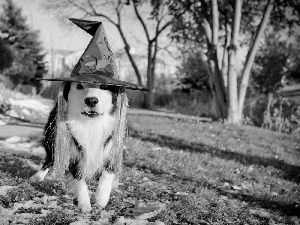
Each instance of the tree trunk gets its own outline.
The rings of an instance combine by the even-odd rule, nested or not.
[[[243,115],[243,111],[246,94],[247,89],[249,81],[251,67],[252,67],[256,53],[257,52],[259,43],[262,36],[266,27],[271,13],[273,9],[274,3],[275,0],[269,0],[265,8],[264,14],[255,37],[252,45],[248,52],[247,56],[246,61],[242,75],[241,86],[240,84],[239,101],[239,113]]]
[[[145,108],[148,109],[153,109],[154,103],[154,74],[152,74],[152,70],[148,71],[147,72],[147,88],[151,91],[146,92],[145,95]]]
[[[222,76],[219,66],[218,55],[218,42],[219,20],[218,7],[217,0],[212,0],[212,27],[211,44],[209,44],[209,56],[211,71],[213,87],[212,85],[212,91],[216,93],[212,95],[215,96],[218,102],[218,107],[220,111],[221,116],[223,119],[226,118],[227,111],[226,100],[226,93]]]
[[[124,34],[122,30],[120,25],[116,25],[125,46],[125,50],[131,64],[135,72],[138,82],[139,85],[143,86],[140,72],[130,52],[130,47]]]
[[[225,93],[225,91],[224,82],[221,73],[218,63],[218,61],[217,54],[215,50],[211,50],[210,53],[210,62],[212,81],[213,84],[212,89],[216,98],[218,107],[221,117],[221,118],[225,119],[227,114],[226,91]],[[216,48],[216,46],[211,47],[214,48]]]
[[[164,17],[163,9],[165,6],[165,4],[159,4],[160,9],[160,13],[159,14],[155,16],[156,25],[155,34],[152,40],[150,37],[150,33],[145,22],[137,8],[137,7],[140,3],[143,4],[142,2],[138,1],[133,1],[133,8],[137,18],[144,30],[148,43],[148,52],[147,59],[148,57],[147,72],[147,87],[150,91],[145,94],[145,98],[144,107],[148,109],[152,109],[154,104],[154,93],[155,73],[155,69],[156,59],[158,48],[158,39],[159,35],[168,27],[172,25],[172,21],[167,21],[164,25],[160,27],[162,20],[165,16]]]
[[[153,64],[152,49],[153,43],[149,43],[148,48],[148,54],[147,59],[148,57],[147,70],[147,88],[150,90],[146,93],[145,104],[145,108],[148,109],[153,109],[154,101],[154,75]]]
[[[241,124],[242,119],[238,109],[238,99],[237,80],[237,75],[235,70],[236,50],[235,50],[231,48],[229,51],[229,57],[228,84],[228,110],[227,123],[234,124]]]
[[[241,124],[242,120],[242,116],[239,112],[239,108],[238,107],[239,103],[238,98],[237,75],[235,69],[236,57],[237,47],[239,32],[241,18],[242,0],[236,0],[235,4],[235,8],[232,33],[230,45],[228,51],[228,110],[227,123],[234,124]]]
[[[207,56],[208,58],[208,66],[210,73],[209,81],[211,90],[212,98],[212,102],[210,107],[210,111],[214,119],[218,119],[222,117],[221,106],[220,108],[219,99],[218,101],[215,85],[215,78],[216,76],[214,75],[216,70],[215,68],[215,64],[212,59],[211,55],[212,49],[211,50],[212,35],[212,31],[211,27],[209,23],[205,18],[202,24],[202,26],[205,31],[206,35],[206,40],[208,48]]]
[[[224,47],[223,51],[222,62],[222,66],[221,70],[225,88],[227,88],[227,91],[228,91],[228,61],[229,63],[228,54],[229,56],[228,49],[229,45],[230,47],[231,30],[230,25],[228,21],[228,16],[226,11],[225,16],[225,21],[226,31],[224,44],[223,49]],[[226,94],[226,96],[228,96],[228,92]]]
[[[153,109],[154,103],[154,89],[152,89],[154,88],[150,89],[150,91],[146,92],[145,95],[145,104],[144,108],[149,109]]]

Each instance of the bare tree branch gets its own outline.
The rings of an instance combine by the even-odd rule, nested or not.
[[[212,0],[212,37],[211,41],[212,45],[217,46],[218,40],[219,24],[218,9],[218,5],[217,0]]]
[[[133,7],[136,15],[140,22],[143,28],[146,35],[146,37],[149,43],[150,41],[150,37],[149,32],[145,23],[138,11],[137,6],[137,4],[134,0],[133,5]]]
[[[69,3],[74,6],[80,9],[84,12],[88,12],[87,13],[89,12],[83,7],[78,4],[76,4],[76,2],[69,0],[68,1]]]
[[[130,36],[138,43],[144,46],[148,46],[148,43],[145,43],[138,39],[134,34],[130,32]]]
[[[167,52],[173,59],[178,60],[180,59],[180,56],[175,56],[174,53],[171,52],[168,48],[169,48],[171,44],[168,45],[163,47],[159,47],[158,45],[158,50],[161,51],[162,50]]]
[[[90,7],[95,15],[99,13],[96,12],[96,10],[92,4],[90,0],[87,0],[88,3]]]
[[[165,12],[163,15],[163,11],[159,20],[159,22],[160,22],[168,16],[168,12]]]
[[[226,87],[228,87],[228,48],[230,44],[231,30],[228,18],[228,12],[225,12],[225,33],[225,38],[223,48],[222,62],[221,69],[222,74],[224,81],[225,88]],[[227,94],[228,96],[228,93]]]
[[[123,0],[119,0],[118,2],[117,11],[120,13],[122,11],[124,4],[122,1]]]
[[[212,31],[209,23],[207,19],[205,18],[204,17],[202,24],[201,24],[204,29],[204,31],[205,31],[208,43],[209,45],[212,41]]]
[[[248,53],[246,58],[246,62],[243,70],[241,83],[239,93],[239,110],[242,115],[245,98],[248,85],[249,82],[250,72],[258,47],[261,38],[267,25],[270,15],[273,9],[275,0],[268,0],[268,2],[265,8],[262,19],[256,34],[253,40],[253,43]]]
[[[150,41],[155,41],[160,34],[167,28],[172,24],[172,21],[167,22],[162,28],[161,28],[157,31],[155,37]]]
[[[142,82],[141,75],[136,63],[131,53],[130,52],[130,45],[129,45],[127,40],[121,27],[120,24],[117,24],[116,26],[120,34],[122,39],[125,46],[125,50],[130,61],[136,74],[138,81],[139,85],[143,85]]]

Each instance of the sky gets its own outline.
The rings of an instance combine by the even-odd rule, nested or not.
[[[22,13],[27,19],[27,23],[31,29],[39,31],[39,39],[43,45],[45,53],[49,53],[53,50],[67,50],[81,52],[86,48],[91,38],[91,36],[65,18],[61,22],[56,12],[45,9],[45,3],[52,0],[12,0],[16,5],[22,9]],[[145,33],[141,30],[142,28],[133,11],[133,7],[130,5],[124,7],[122,12],[124,13],[122,23],[122,28],[131,47],[131,51],[136,54],[145,55],[147,50],[147,43]],[[124,49],[124,44],[116,27],[110,23],[104,20],[100,20],[103,24],[111,47],[114,53],[121,49]],[[160,56],[164,59],[167,64],[174,64],[174,58],[162,51]],[[151,9],[150,5],[144,5],[140,12],[143,15],[148,15]],[[164,36],[160,36],[161,46],[169,45],[169,40]],[[153,37],[153,33],[155,30],[153,26],[149,20],[147,20],[147,25],[150,30],[150,38]],[[4,0],[0,0],[0,6],[6,1]]]
[[[55,13],[45,9],[43,6],[44,0],[12,0],[16,5],[22,9],[22,14],[27,17],[27,23],[31,29],[40,31],[40,40],[43,44],[45,50],[48,51],[52,49],[69,50],[75,51],[80,50],[84,50],[91,38],[91,36],[70,22],[68,26],[57,19],[57,15]],[[103,22],[107,36],[114,51],[120,48],[123,48],[123,44],[115,27],[107,22]],[[0,0],[0,5],[6,0]],[[66,17],[64,22],[69,21]]]

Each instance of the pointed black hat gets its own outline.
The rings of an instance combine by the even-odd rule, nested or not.
[[[71,73],[70,77],[54,78],[41,78],[41,80],[58,81],[72,82],[89,83],[97,83],[106,85],[123,87],[127,89],[138,90],[146,91],[147,89],[139,85],[119,80],[119,77],[115,61],[113,55],[113,53],[110,47],[103,27],[102,22],[94,21],[83,20],[70,18],[71,21],[79,27],[94,37],[92,39],[90,42]]]

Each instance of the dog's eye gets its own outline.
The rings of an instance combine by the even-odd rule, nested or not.
[[[81,84],[77,84],[76,89],[80,90],[83,89],[83,85]]]

